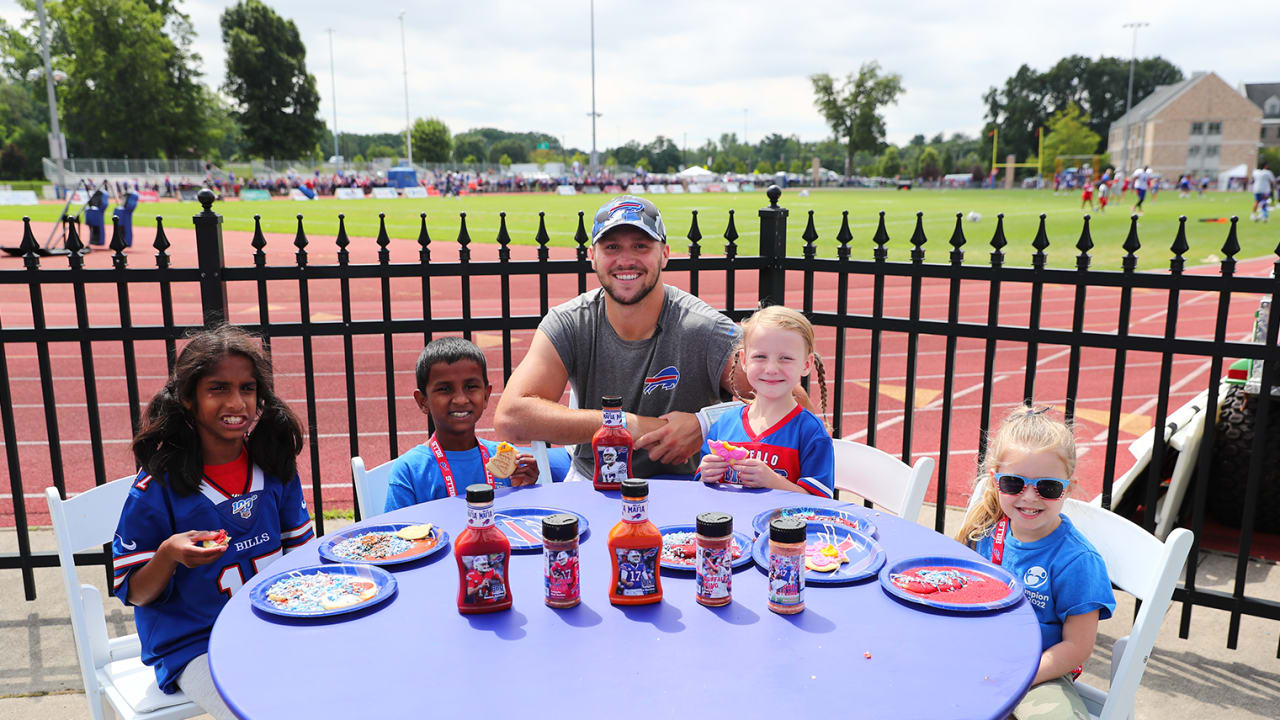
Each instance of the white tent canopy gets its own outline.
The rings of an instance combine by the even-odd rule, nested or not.
[[[1227,190],[1231,178],[1248,178],[1248,168],[1246,164],[1240,164],[1232,168],[1218,173],[1218,188],[1220,191]]]
[[[715,178],[716,174],[705,168],[700,166],[691,166],[677,173],[676,177],[691,180],[697,182],[709,182]]]

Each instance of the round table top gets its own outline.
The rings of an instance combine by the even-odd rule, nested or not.
[[[254,610],[248,598],[254,585],[279,572],[320,562],[316,540],[284,557],[255,577],[226,604],[211,633],[210,658],[215,683],[232,709],[242,718],[395,717],[418,709],[443,718],[482,713],[487,716],[662,717],[695,713],[700,717],[767,717],[829,710],[850,718],[1005,718],[1035,675],[1041,651],[1039,625],[1026,600],[1000,611],[972,613],[935,611],[895,599],[873,578],[851,585],[806,587],[806,610],[787,617],[768,611],[765,575],[750,565],[734,573],[731,605],[712,609],[695,603],[693,574],[663,574],[664,601],[655,605],[617,608],[608,603],[607,535],[621,513],[618,492],[596,492],[589,483],[562,483],[499,493],[494,507],[545,506],[575,510],[591,522],[580,549],[582,604],[567,611],[545,607],[542,552],[514,554],[510,562],[511,611],[464,617],[456,609],[458,578],[451,548],[414,563],[386,567],[399,583],[396,596],[367,610],[316,620],[281,618]],[[732,513],[736,529],[751,535],[751,519],[761,511],[783,506],[844,504],[791,492],[720,489],[693,482],[651,481],[650,518],[657,525],[692,522],[697,513],[714,510]],[[887,513],[850,506],[873,521],[889,562],[925,554],[974,559],[978,556],[945,536]],[[368,522],[433,522],[456,537],[465,525],[465,502],[450,497],[379,516]]]

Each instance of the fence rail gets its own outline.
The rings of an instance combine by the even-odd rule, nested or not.
[[[397,350],[441,334],[501,336],[501,378],[508,377],[517,359],[514,346],[528,337],[551,305],[586,290],[591,270],[585,221],[580,212],[572,257],[552,259],[545,224],[537,232],[536,260],[513,260],[504,215],[496,238],[497,260],[474,260],[465,215],[452,242],[433,241],[423,214],[416,262],[391,264],[387,232],[379,231],[377,263],[352,264],[345,226],[339,221],[336,264],[312,264],[313,255],[331,248],[310,241],[299,218],[291,264],[267,265],[265,237],[259,228],[252,238],[252,265],[226,265],[220,221],[207,189],[195,222],[197,267],[172,267],[163,225],[157,225],[155,267],[130,267],[119,232],[112,237],[113,268],[84,268],[76,225],[69,227],[66,258],[42,259],[29,225],[23,237],[24,268],[0,270],[0,289],[9,303],[0,321],[0,415],[19,552],[0,556],[0,569],[21,570],[28,600],[34,598],[33,568],[56,565],[56,557],[31,551],[25,498],[50,481],[65,495],[69,478],[87,487],[86,467],[97,485],[131,464],[127,444],[153,380],[172,366],[176,344],[186,330],[229,315],[231,305],[256,305],[256,322],[241,323],[261,333],[276,362],[278,384],[288,381],[305,405],[307,450],[301,464],[310,480],[318,533],[323,533],[327,491],[350,491],[351,478],[342,460],[356,454],[398,456],[404,429],[396,392]],[[791,217],[770,188],[769,206],[759,210],[759,253],[740,255],[735,214],[730,210],[720,252],[708,256],[697,211],[690,217],[686,257],[672,257],[665,275],[739,320],[761,302],[786,302],[807,312],[834,360],[832,422],[837,436],[854,436],[909,460],[922,453],[938,453],[936,530],[944,531],[948,489],[971,477],[970,442],[981,452],[993,411],[1007,400],[998,380],[1022,380],[1017,399],[1059,399],[1068,418],[1079,412],[1082,376],[1103,373],[1111,378],[1101,449],[1102,505],[1112,506],[1125,397],[1144,393],[1155,400],[1153,427],[1164,428],[1171,412],[1169,393],[1175,361],[1208,362],[1207,406],[1216,408],[1223,363],[1241,357],[1265,361],[1256,426],[1267,428],[1275,368],[1280,366],[1280,313],[1272,313],[1263,345],[1230,339],[1230,320],[1260,298],[1280,296],[1275,278],[1238,276],[1235,220],[1227,233],[1217,274],[1186,272],[1184,227],[1172,241],[1168,272],[1137,272],[1138,221],[1131,222],[1121,271],[1091,269],[1093,241],[1087,216],[1077,241],[1075,269],[1048,269],[1043,215],[1029,267],[1008,267],[1002,217],[982,251],[990,262],[966,262],[966,253],[976,253],[957,215],[948,263],[924,263],[926,236],[918,213],[909,262],[889,262],[883,212],[872,240],[873,260],[852,260],[848,212],[834,238],[820,238],[810,211],[799,257],[785,254]],[[1227,645],[1235,648],[1242,615],[1280,620],[1280,603],[1248,594],[1247,561],[1256,534],[1253,513],[1245,512],[1239,538],[1237,571],[1231,593],[1197,588],[1197,552],[1175,597],[1183,602],[1182,637],[1196,605],[1230,611]],[[51,351],[66,344],[78,353],[90,457],[72,463],[60,439],[72,410],[63,406]],[[40,418],[16,422],[10,354],[34,352],[40,387]],[[1206,412],[1205,440],[1184,518],[1200,539],[1204,530],[1215,413]],[[1173,451],[1156,442],[1145,480],[1130,491],[1146,528],[1154,530],[1162,476]],[[1180,333],[1180,310],[1191,295],[1205,295],[1216,304],[1211,333]],[[1163,331],[1144,334],[1133,316],[1135,297],[1153,294],[1165,298]],[[1255,507],[1263,484],[1265,432],[1258,432],[1249,466],[1245,507]],[[940,354],[942,388],[935,401],[920,403],[922,367]],[[46,295],[72,293],[76,321],[49,321]],[[975,430],[961,427],[962,398],[981,390]],[[1049,350],[1067,359],[1064,390],[1050,380]],[[884,389],[901,382],[901,409],[882,409]],[[1130,361],[1151,355],[1159,374],[1128,369]],[[335,374],[343,378],[343,390],[317,391],[317,382]],[[110,566],[107,553],[86,553],[77,562]],[[835,258],[817,258],[818,241],[836,244]],[[23,467],[48,465],[50,478],[24,476]],[[1010,356],[1026,360],[1020,372],[996,368]],[[536,313],[531,290],[512,286],[536,278]],[[958,391],[958,376],[981,379]],[[89,313],[89,295],[108,310]],[[110,379],[97,380],[98,362],[109,369]],[[335,310],[330,319],[317,319],[316,308]],[[353,286],[373,300],[353,302]]]

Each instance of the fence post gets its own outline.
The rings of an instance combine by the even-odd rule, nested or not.
[[[196,196],[204,211],[192,217],[196,235],[197,261],[200,272],[200,289],[203,319],[206,326],[228,319],[226,286],[222,278],[224,259],[222,232],[222,216],[211,209],[216,196],[210,188],[202,188]]]
[[[789,210],[778,205],[782,190],[776,185],[771,185],[766,191],[770,206],[759,210],[760,224],[760,255],[764,262],[759,279],[759,299],[762,305],[769,304],[785,304],[785,272],[781,264],[787,253],[786,238],[786,224]]]

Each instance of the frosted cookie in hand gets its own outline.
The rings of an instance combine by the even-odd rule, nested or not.
[[[205,548],[214,548],[224,546],[229,543],[230,538],[224,529],[220,529],[214,538],[202,541],[201,545]]]
[[[494,456],[490,458],[486,466],[487,470],[496,478],[509,478],[515,473],[518,463],[518,456],[515,448],[507,442],[499,442]]]
[[[745,448],[733,445],[726,441],[710,441],[708,444],[713,454],[726,460],[731,463],[746,459],[750,452]]]

